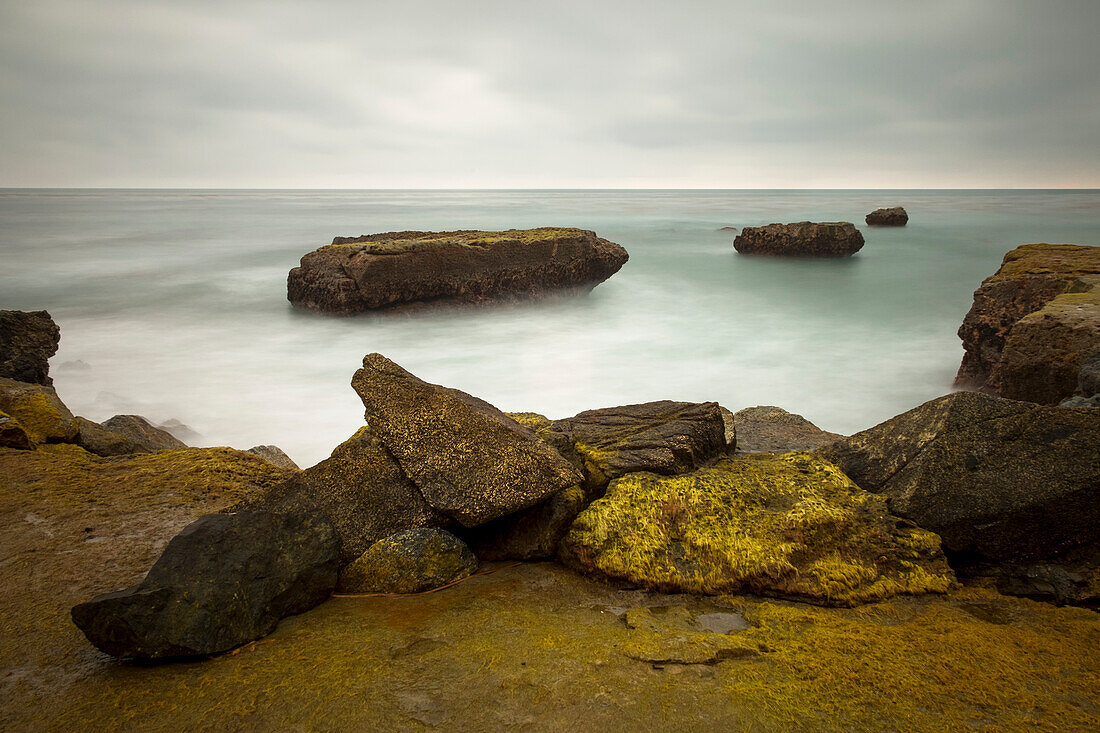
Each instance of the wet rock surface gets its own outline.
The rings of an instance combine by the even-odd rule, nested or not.
[[[0,378],[48,386],[52,385],[48,361],[57,351],[60,339],[60,330],[47,311],[34,311],[0,310]]]
[[[144,417],[137,415],[117,415],[100,423],[103,428],[122,435],[129,439],[136,445],[150,452],[183,448],[187,445],[167,431],[154,425]]]
[[[468,546],[449,532],[431,527],[400,532],[373,543],[362,555],[341,571],[337,587],[341,593],[384,593],[413,594],[432,590],[469,576],[478,569],[478,560]]]
[[[840,257],[853,255],[863,247],[865,239],[851,222],[836,222],[816,223],[808,221],[788,224],[771,224],[760,227],[745,227],[734,241],[734,247],[737,252],[748,255],[761,255],[807,257]]]
[[[842,437],[838,434],[822,430],[805,418],[775,406],[758,406],[740,410],[733,414],[733,422],[736,430],[738,454],[759,453],[779,453],[791,451],[816,450]]]
[[[568,227],[494,232],[470,231],[440,232],[395,232],[357,237],[336,237],[332,244],[305,255],[288,276],[288,298],[295,306],[337,314],[347,314],[414,303],[471,302],[536,295],[562,290],[591,288],[617,272],[628,259],[625,249],[588,231]]]
[[[909,218],[907,213],[903,207],[893,207],[889,208],[880,208],[866,215],[865,222],[867,225],[878,226],[905,226]]]

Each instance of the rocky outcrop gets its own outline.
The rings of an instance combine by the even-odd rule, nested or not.
[[[248,449],[246,452],[252,453],[259,456],[270,463],[281,468],[298,470],[299,466],[283,451],[279,447],[272,445],[259,445]]]
[[[49,368],[48,360],[56,353],[60,339],[60,330],[46,310],[31,312],[8,310],[0,310],[0,378],[48,386],[53,384],[48,374]]]
[[[136,445],[145,450],[151,452],[176,449],[187,447],[183,442],[167,431],[154,425],[144,417],[137,415],[117,415],[101,423],[101,427],[126,437]]]
[[[804,452],[778,455],[756,455],[723,461],[682,476],[663,477],[648,473],[631,474],[612,482],[606,495],[581,513],[562,542],[560,554],[564,562],[586,574],[663,591],[713,594],[747,592],[839,606],[875,601],[896,595],[947,591],[955,581],[934,534],[914,527],[904,527],[887,511],[885,499],[859,489],[835,466]]]
[[[440,529],[423,528],[404,531],[375,542],[364,553],[341,572],[336,589],[342,593],[379,593],[412,594],[432,590],[464,578],[476,571],[478,566],[477,558],[463,542],[453,535]]]
[[[745,227],[734,241],[734,249],[741,254],[806,257],[840,257],[853,255],[864,246],[863,236],[852,223],[846,222],[813,223],[808,221],[788,224],[775,223],[760,227]]]
[[[80,427],[69,409],[62,403],[53,387],[0,378],[0,410],[24,432],[30,445],[64,442],[74,442]]]
[[[328,598],[337,580],[338,559],[336,535],[326,521],[309,515],[290,515],[261,512],[242,512],[234,514],[212,514],[201,517],[172,539],[144,580],[135,587],[102,595],[72,608],[72,619],[94,645],[113,656],[140,659],[153,659],[207,655],[226,651],[270,633],[284,616],[303,612]]]
[[[139,444],[126,435],[106,428],[99,424],[81,417],[76,417],[78,432],[74,442],[90,452],[102,456],[118,456],[152,452],[144,445]]]
[[[865,216],[865,221],[867,225],[878,226],[905,226],[908,221],[908,217],[907,213],[903,207],[892,207],[890,208],[879,208]]]
[[[536,295],[564,289],[591,288],[617,272],[628,259],[625,249],[586,230],[566,228],[545,228],[532,230],[429,232],[406,231],[361,236],[354,238],[336,237],[331,244],[306,255],[288,275],[288,299],[297,307],[337,314],[350,314],[374,309],[429,302],[474,302]]]
[[[537,438],[533,432],[485,402],[460,391],[426,383],[379,354],[369,354],[351,382],[364,403],[369,430],[379,438],[432,507],[468,528],[532,507],[558,491],[581,482],[581,474],[554,449]]]
[[[864,489],[889,496],[891,511],[941,535],[945,549],[991,560],[1040,560],[1056,557],[1070,548],[1100,542],[1100,423],[1096,410],[1040,406],[972,392],[960,392],[933,400],[874,427],[832,444],[821,452]]]
[[[34,445],[20,425],[18,421],[0,410],[0,447],[13,448],[23,450],[28,450],[33,449]]]
[[[1006,383],[1002,376],[995,374],[1011,331],[1021,319],[1041,309],[1055,298],[1066,293],[1085,293],[1100,283],[1100,248],[1065,244],[1027,244],[1008,252],[997,272],[985,280],[974,294],[974,301],[959,330],[965,353],[955,381],[956,386],[1000,394]]]
[[[756,453],[778,453],[791,451],[816,450],[842,437],[838,434],[822,430],[800,415],[794,414],[775,406],[758,406],[740,410],[732,415],[737,437],[736,449],[739,454]]]

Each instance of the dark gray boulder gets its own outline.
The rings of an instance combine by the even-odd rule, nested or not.
[[[893,207],[889,208],[879,208],[865,216],[865,220],[866,224],[874,226],[905,226],[909,218],[904,208],[900,207]]]
[[[48,361],[57,351],[60,338],[60,330],[47,311],[30,312],[11,310],[0,310],[0,377],[22,382],[50,386],[53,380],[48,376],[49,366]]]
[[[97,423],[82,417],[76,417],[75,420],[78,427],[78,431],[75,442],[89,452],[104,456],[117,456],[151,452],[147,445],[139,444],[127,435],[108,429]]]
[[[775,223],[760,227],[745,227],[734,241],[734,247],[737,252],[748,255],[760,255],[806,257],[838,257],[849,256],[860,250],[864,244],[863,236],[851,222],[834,222],[816,223],[807,221],[788,224]]]
[[[842,437],[838,434],[822,430],[801,415],[794,414],[775,406],[758,406],[743,409],[732,415],[737,437],[737,452],[741,454],[766,452],[773,453],[818,449]]]
[[[137,415],[117,415],[101,423],[103,428],[122,435],[131,440],[136,445],[149,452],[185,448],[186,444],[167,431],[154,425],[144,417]]]
[[[418,593],[434,589],[468,576],[477,570],[478,564],[477,558],[463,542],[453,535],[440,529],[423,528],[404,531],[378,541],[341,572],[337,589],[344,593]]]
[[[259,512],[241,512],[234,514],[212,514],[201,517],[172,539],[143,582],[128,589],[102,595],[72,608],[72,620],[95,646],[113,656],[137,659],[155,659],[202,656],[226,651],[273,632],[281,618],[308,610],[328,598],[335,585],[339,566],[337,538],[331,526],[320,517]]]

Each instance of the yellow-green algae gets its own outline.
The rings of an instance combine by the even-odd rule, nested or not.
[[[562,557],[570,564],[598,576],[660,590],[709,594],[744,591],[776,596],[801,598],[829,605],[853,605],[897,595],[947,591],[955,582],[935,534],[913,527],[898,527],[898,520],[887,513],[885,498],[859,489],[836,466],[808,453],[797,452],[778,455],[754,455],[724,461],[692,473],[667,478],[647,473],[630,474],[613,483],[606,496],[582,511],[562,543]]]
[[[32,443],[36,445],[47,442],[60,442],[72,440],[76,435],[77,427],[72,415],[59,399],[52,387],[15,382],[8,379],[0,379],[0,409],[17,421]]]
[[[985,281],[987,283],[1016,278],[1028,275],[1059,274],[1070,276],[1100,274],[1100,247],[1080,245],[1037,243],[1022,245],[1006,253],[1001,266],[996,273]]]
[[[534,229],[494,231],[466,230],[447,232],[400,232],[389,235],[373,235],[372,239],[364,241],[352,241],[336,243],[326,246],[334,248],[353,247],[369,253],[387,254],[407,251],[444,244],[452,244],[471,247],[487,247],[506,242],[527,244],[565,238],[571,238],[588,235],[585,230],[574,228],[543,227]]]

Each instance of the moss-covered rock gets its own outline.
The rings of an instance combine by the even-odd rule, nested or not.
[[[426,383],[378,353],[364,356],[363,367],[355,375],[351,385],[362,398],[370,431],[380,439],[432,507],[469,528],[529,508],[557,492],[581,482],[581,475],[555,449],[537,438],[535,434],[489,404],[460,391]]]
[[[428,591],[466,577],[477,570],[478,562],[471,550],[458,538],[442,529],[422,528],[399,532],[372,544],[364,553],[341,572],[337,590],[346,593],[389,593],[408,594]]]
[[[76,437],[79,428],[73,415],[58,397],[53,387],[43,385],[20,382],[0,377],[0,410],[18,422],[32,444],[36,445],[45,443],[72,442]]]
[[[887,495],[893,512],[941,535],[946,549],[1001,560],[1032,560],[1056,557],[1070,548],[1100,541],[1100,420],[1095,409],[1040,406],[971,392],[961,392],[941,397],[825,448],[821,454],[841,467],[861,488]]]
[[[882,498],[859,489],[837,467],[805,452],[776,455],[762,454],[727,460],[682,476],[662,477],[647,473],[630,474],[612,483],[605,497],[594,502],[577,519],[561,544],[562,560],[585,573],[669,592],[716,593],[747,592],[843,606],[878,600],[896,595],[946,591],[955,582],[935,535],[920,529],[899,526]]]
[[[20,425],[18,421],[0,410],[0,447],[28,450],[34,447],[30,439]]]

